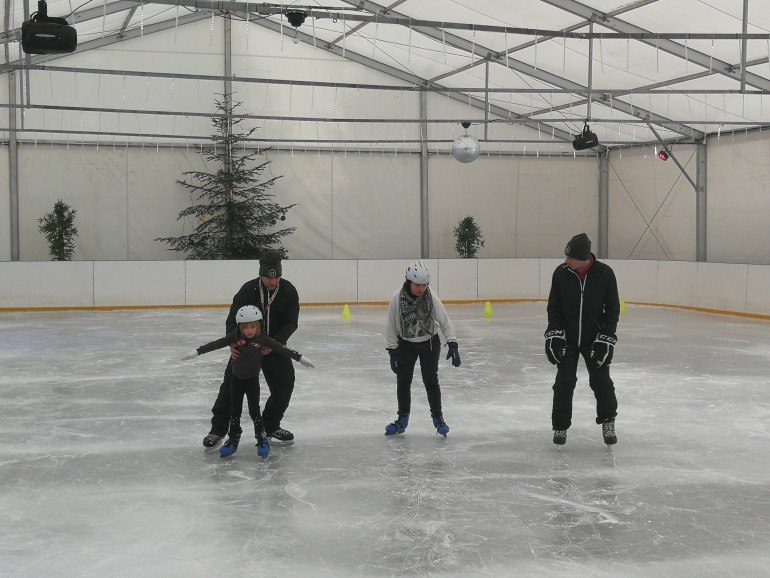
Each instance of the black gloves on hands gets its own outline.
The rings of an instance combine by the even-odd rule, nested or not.
[[[559,364],[563,360],[566,344],[565,333],[563,329],[547,331],[544,335],[545,339],[545,352],[550,362],[554,365]]]
[[[617,341],[616,335],[608,334],[599,333],[591,347],[591,359],[593,362],[596,369],[610,365],[614,352],[614,347]]]
[[[392,371],[396,374],[398,373],[400,358],[400,353],[398,348],[391,349],[387,349],[390,357],[390,364]]]
[[[459,353],[458,346],[457,342],[451,341],[448,344],[448,352],[446,358],[447,360],[451,358],[452,360],[452,364],[454,367],[458,367],[461,365],[461,361]]]

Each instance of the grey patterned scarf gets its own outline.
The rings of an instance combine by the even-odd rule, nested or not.
[[[411,339],[423,337],[432,337],[434,334],[434,321],[432,307],[432,298],[429,287],[421,297],[415,297],[410,293],[408,288],[405,284],[400,293],[399,301],[401,316],[401,333],[403,337]]]

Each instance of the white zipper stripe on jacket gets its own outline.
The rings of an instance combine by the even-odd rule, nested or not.
[[[580,288],[580,304],[579,308],[578,331],[578,341],[577,345],[579,349],[582,339],[582,313],[584,296],[584,292],[585,284],[587,281],[587,274],[582,281],[579,275],[575,270],[570,268],[570,271],[578,277]]]

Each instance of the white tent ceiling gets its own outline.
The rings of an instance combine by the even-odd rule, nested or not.
[[[130,40],[148,43],[156,35],[173,30],[175,35],[198,23],[217,23],[229,17],[233,35],[272,34],[279,43],[297,41],[391,76],[391,85],[378,84],[378,90],[427,91],[466,105],[474,111],[468,118],[458,118],[455,109],[448,116],[405,113],[378,119],[387,122],[445,124],[472,121],[481,140],[494,141],[501,133],[485,130],[495,124],[529,127],[520,141],[549,139],[564,144],[582,129],[585,120],[606,147],[701,141],[706,135],[766,128],[765,105],[770,113],[770,4],[764,0],[591,0],[583,3],[570,0],[509,1],[497,0],[398,0],[387,5],[361,0],[274,4],[172,0],[149,2],[95,0],[76,5],[68,0],[48,1],[48,16],[66,17],[78,29],[78,55]],[[45,56],[23,55],[19,41],[21,25],[38,6],[27,0],[5,0],[0,41],[4,44],[0,73],[18,71],[23,81],[12,84],[9,111],[30,110],[39,105],[34,72],[44,70],[75,75],[146,74],[148,78],[185,79],[177,67],[147,72],[141,67],[115,69],[76,62],[73,55]],[[279,77],[263,75],[237,80],[302,85],[371,88],[365,82],[347,85],[334,78],[311,78],[306,69],[283,69]],[[26,124],[8,123],[6,134],[14,131],[21,140],[37,131],[32,114]],[[148,108],[147,112],[163,115],[188,115],[195,111],[178,107]],[[225,63],[205,78],[223,81],[234,75]],[[288,24],[289,11],[301,12],[307,18],[297,29]],[[324,121],[345,121],[344,110],[336,111]],[[223,50],[203,41],[200,48],[221,55]],[[98,105],[87,108],[90,113],[116,112]],[[297,122],[310,122],[311,116],[296,114]],[[347,135],[345,139],[354,143],[358,137]],[[510,135],[499,138],[516,143]]]

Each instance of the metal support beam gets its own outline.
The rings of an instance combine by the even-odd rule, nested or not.
[[[693,189],[697,191],[697,186],[694,180],[692,179],[683,166],[669,148],[666,148],[666,144],[648,120],[646,123],[651,131],[655,136],[661,146],[665,148],[669,155],[670,159],[674,161],[677,166],[682,174],[690,183]]]
[[[696,262],[708,262],[707,243],[708,239],[707,234],[707,219],[708,215],[707,206],[707,167],[708,163],[707,158],[707,141],[696,145],[696,163],[697,167],[696,180]]]
[[[599,203],[598,244],[598,250],[597,257],[604,259],[608,258],[609,218],[609,152],[598,155],[599,171],[599,181],[598,185],[599,191]]]
[[[18,178],[18,145],[16,137],[16,128],[18,111],[15,107],[16,103],[16,72],[11,72],[8,76],[9,107],[8,114],[9,137],[8,144],[8,159],[9,171],[8,184],[9,216],[10,256],[12,261],[19,261],[20,255],[19,230],[19,201]],[[4,32],[8,34],[10,25],[8,15],[11,14],[10,7],[10,0],[5,0],[4,7],[6,16],[4,24]],[[6,63],[10,60],[10,52],[7,43],[4,47],[4,54]]]
[[[742,92],[745,91],[746,83],[747,39],[744,37],[741,42],[740,66],[741,72],[741,83],[740,88]],[[749,0],[744,0],[743,5],[743,12],[742,29],[744,36],[747,32],[748,28],[748,10]]]
[[[428,126],[427,122],[428,112],[428,94],[424,91],[419,94],[419,102],[420,116],[423,121],[420,125],[420,164],[419,168],[420,172],[420,202],[421,258],[425,259],[430,258],[430,231],[428,181],[429,176],[428,165]]]
[[[734,80],[739,80],[735,67],[710,55],[695,50],[666,38],[665,34],[656,34],[606,14],[599,14],[600,24],[612,30],[619,35],[632,35],[641,42],[710,70]],[[590,7],[575,0],[540,0],[543,2],[588,20],[596,11]],[[755,74],[747,73],[746,80],[749,85],[764,90],[770,89],[770,80]],[[740,34],[736,34],[737,39],[745,38]],[[685,38],[694,38],[689,33]],[[704,39],[712,39],[717,37],[713,36]]]

